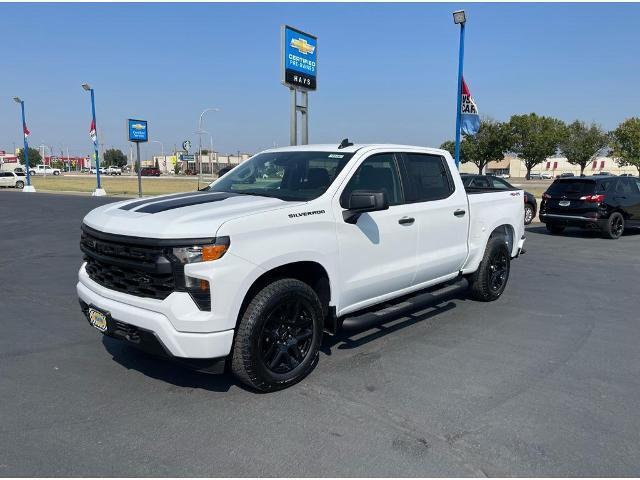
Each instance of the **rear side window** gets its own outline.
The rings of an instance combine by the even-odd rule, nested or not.
[[[404,161],[404,165],[407,177],[404,183],[406,185],[405,194],[407,202],[420,202],[437,200],[446,198],[451,195],[454,190],[453,183],[450,173],[443,157],[436,155],[409,153],[403,155]]]
[[[548,193],[552,195],[591,195],[597,193],[604,193],[610,190],[612,182],[610,179],[602,180],[572,180],[568,179],[564,180],[557,180],[548,188]]]
[[[626,178],[621,178],[617,180],[615,190],[616,193],[625,194],[632,194],[636,193],[635,189],[630,180]]]

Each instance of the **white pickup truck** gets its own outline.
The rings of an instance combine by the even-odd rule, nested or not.
[[[61,175],[61,169],[51,167],[48,165],[39,164],[30,170],[30,175]]]
[[[108,335],[209,371],[221,371],[226,365],[244,384],[265,391],[287,387],[306,376],[315,367],[324,330],[334,334],[344,319],[398,297],[466,277],[472,297],[484,301],[495,300],[505,291],[512,259],[522,252],[524,237],[522,190],[475,192],[467,194],[451,156],[444,150],[396,145],[354,145],[345,140],[339,145],[313,145],[267,150],[242,163],[202,191],[117,202],[94,209],[83,219],[81,248],[85,256],[77,285],[80,304],[91,325]]]
[[[122,175],[122,170],[120,167],[114,166],[109,166],[105,171],[104,173],[110,175],[114,176],[117,175]]]

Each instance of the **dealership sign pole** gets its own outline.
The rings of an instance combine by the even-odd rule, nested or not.
[[[91,99],[92,119],[90,130],[90,137],[93,142],[94,150],[96,173],[96,177],[97,185],[96,190],[91,194],[94,196],[103,196],[107,194],[101,186],[100,168],[99,157],[98,140],[96,122],[96,120],[94,90],[89,84],[85,83],[81,85],[85,91],[89,91]]]
[[[454,23],[460,25],[459,57],[458,62],[458,73],[457,96],[456,122],[455,143],[455,161],[456,167],[459,167],[460,161],[460,150],[461,106],[463,70],[464,48],[464,40],[466,17],[464,10],[453,12]]]
[[[148,142],[148,133],[147,122],[146,120],[128,119],[128,127],[129,141],[136,143],[136,151],[137,155],[136,162],[138,185],[138,196],[142,197],[141,169],[140,152],[140,143]]]
[[[289,87],[291,96],[290,135],[290,145],[297,145],[297,111],[301,113],[302,124],[301,133],[301,144],[308,145],[308,127],[309,117],[308,92],[317,90],[317,37],[283,24],[281,29],[282,43],[282,56],[281,60],[282,72],[282,83]],[[298,90],[301,97],[301,103],[298,105]]]
[[[28,155],[28,142],[27,138],[30,132],[29,131],[26,124],[25,115],[24,101],[18,97],[14,97],[14,101],[21,105],[22,124],[24,147],[25,170],[26,180],[26,185],[23,189],[23,192],[35,192],[35,187],[32,186],[30,180],[30,167]]]

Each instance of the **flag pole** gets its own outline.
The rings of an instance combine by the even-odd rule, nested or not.
[[[460,23],[459,59],[458,62],[458,75],[457,98],[456,123],[455,148],[455,164],[459,169],[460,159],[461,114],[462,80],[463,76],[464,42],[465,22]]]

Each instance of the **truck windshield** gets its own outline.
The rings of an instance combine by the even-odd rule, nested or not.
[[[279,198],[286,201],[306,201],[314,199],[323,194],[352,157],[353,153],[331,152],[284,151],[261,153],[241,164],[207,187],[207,191],[245,194]]]

